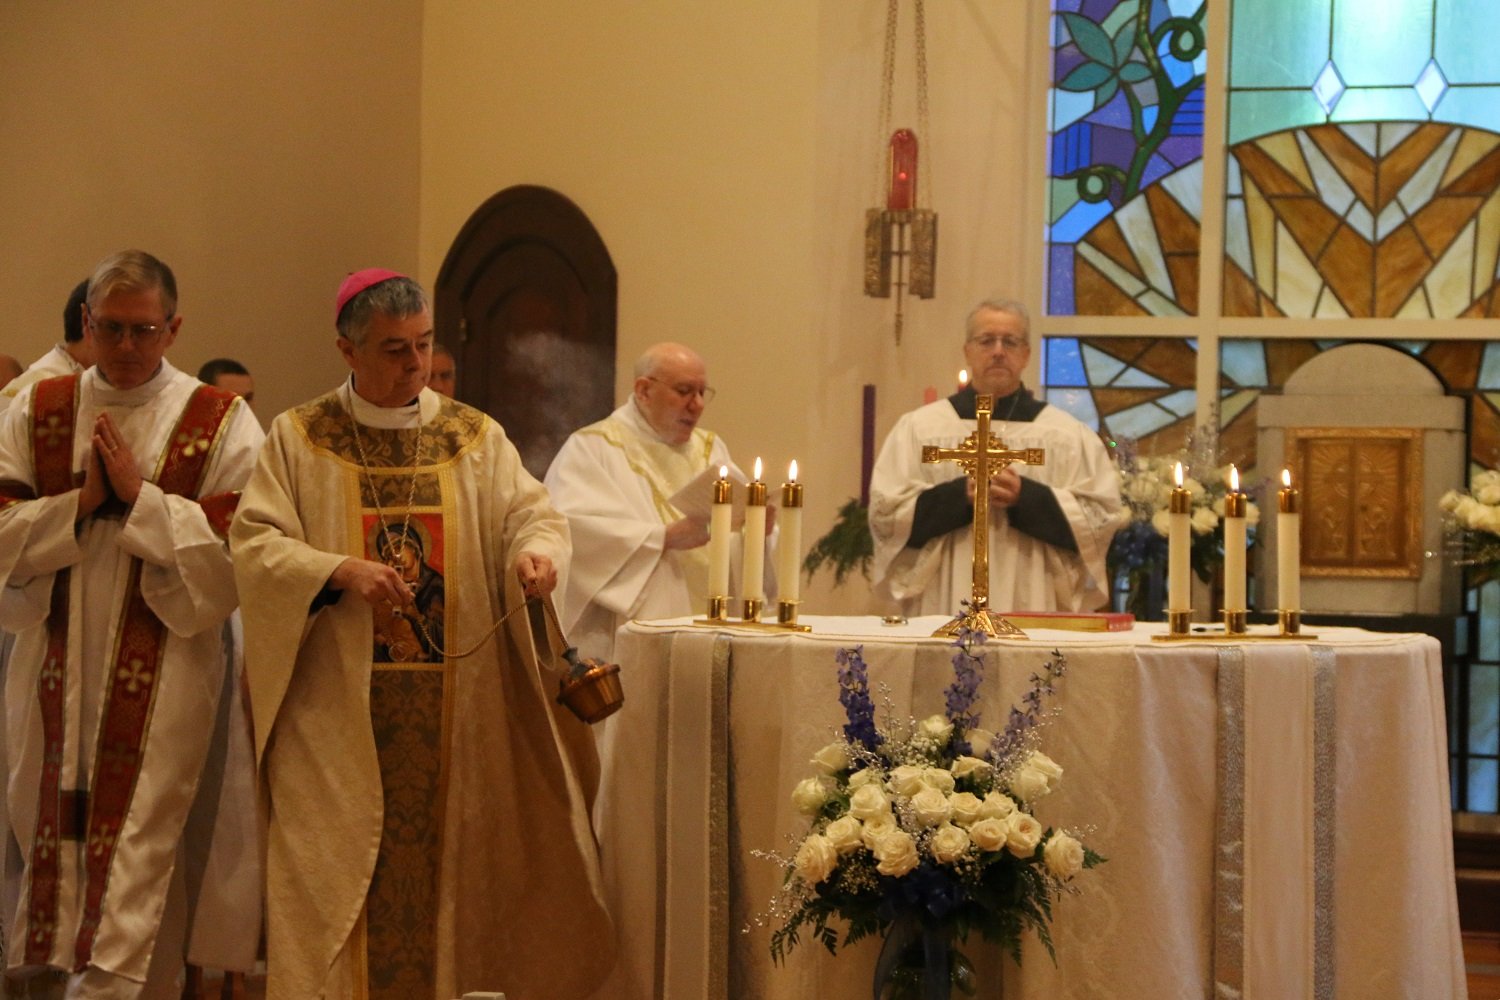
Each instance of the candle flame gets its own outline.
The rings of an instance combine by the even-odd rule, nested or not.
[[[1231,464],[1230,469],[1230,488],[1232,492],[1239,492],[1239,477],[1237,467]]]
[[[760,457],[756,458],[754,466],[754,479],[757,483],[761,480],[762,474],[762,461]]]
[[[1181,461],[1175,463],[1174,475],[1176,488],[1181,488],[1183,485],[1183,469]]]
[[[1291,478],[1289,469],[1284,468],[1282,472],[1282,477],[1283,485],[1287,488],[1291,488]]]
[[[966,387],[969,381],[969,374],[967,369],[960,369],[958,376],[958,383],[960,387]]]
[[[719,478],[722,479],[727,479],[727,466],[720,465]]]
[[[795,483],[797,479],[798,467],[797,462],[794,458],[790,463],[789,468],[789,480],[793,483]]]

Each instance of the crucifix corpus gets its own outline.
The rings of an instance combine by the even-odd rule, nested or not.
[[[989,432],[993,401],[991,395],[981,394],[976,397],[977,428],[956,449],[925,445],[922,450],[922,463],[956,462],[974,482],[972,597],[967,611],[938,629],[933,636],[952,637],[964,628],[994,636],[1026,637],[1023,631],[988,608],[989,592],[988,538],[989,520],[989,481],[991,476],[1016,462],[1032,465],[1045,464],[1045,449],[1037,448],[1007,450],[1003,442]]]

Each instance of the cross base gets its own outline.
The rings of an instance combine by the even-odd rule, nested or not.
[[[962,629],[983,633],[991,637],[1028,638],[1025,632],[988,608],[971,609],[946,623],[933,633],[933,637],[956,637]]]

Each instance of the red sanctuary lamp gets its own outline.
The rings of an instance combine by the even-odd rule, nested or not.
[[[895,334],[899,344],[903,323],[904,298],[906,291],[922,299],[933,298],[937,228],[936,212],[917,207],[919,146],[916,132],[903,127],[893,132],[887,146],[888,173],[885,209],[867,209],[864,266],[864,291],[871,297],[889,298],[894,286],[896,299]]]
[[[915,207],[918,156],[918,144],[916,135],[911,130],[903,128],[895,131],[889,140],[889,155],[890,171],[887,202],[887,209],[892,212],[907,212]]]

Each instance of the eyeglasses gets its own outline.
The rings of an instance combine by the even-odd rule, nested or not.
[[[651,376],[646,376],[647,380],[666,386],[684,400],[689,400],[695,396],[701,396],[705,404],[712,402],[716,395],[716,390],[708,386],[698,386],[686,384],[672,384]]]
[[[984,335],[984,336],[969,338],[968,343],[977,344],[983,350],[988,351],[992,350],[998,345],[1008,352],[1014,353],[1029,348],[1029,339],[1011,336]]]
[[[123,342],[127,334],[131,337],[137,346],[150,346],[155,344],[170,324],[171,317],[167,317],[167,324],[125,324],[117,321],[96,319],[90,315],[89,320],[97,338],[109,345],[114,346]]]

